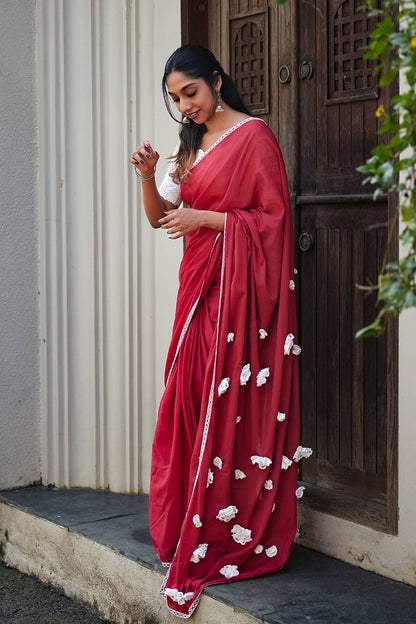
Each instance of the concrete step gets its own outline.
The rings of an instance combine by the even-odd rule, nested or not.
[[[104,618],[120,624],[173,624],[179,620],[169,613],[159,591],[164,572],[153,551],[148,528],[148,499],[146,495],[117,494],[106,491],[76,488],[64,489],[34,487],[0,493],[0,558],[7,563],[58,587],[71,597],[83,600],[95,606]],[[387,579],[299,546],[294,546],[291,558],[283,571],[255,579],[213,586],[205,589],[199,606],[192,618],[193,624],[342,624],[416,624],[416,588]]]

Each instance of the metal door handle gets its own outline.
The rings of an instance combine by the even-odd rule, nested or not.
[[[310,61],[303,61],[299,66],[298,71],[298,75],[301,80],[304,80],[308,78],[312,78],[313,74],[313,63]]]
[[[285,84],[290,82],[291,80],[291,68],[290,64],[283,64],[279,69],[279,80],[281,84]]]
[[[313,247],[314,241],[313,236],[311,233],[307,232],[302,232],[304,233],[301,233],[298,240],[299,247],[303,252],[310,251]]]

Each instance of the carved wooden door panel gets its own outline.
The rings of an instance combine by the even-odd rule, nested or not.
[[[374,24],[359,8],[362,0],[319,0],[299,2],[292,0],[278,9],[274,0],[207,0],[194,3],[194,11],[206,11],[206,30],[188,31],[188,41],[206,41],[236,82],[251,112],[265,120],[277,136],[286,162],[296,224],[299,314],[302,351],[301,370],[302,443],[315,449],[313,456],[303,463],[301,477],[308,489],[302,504],[394,533],[396,526],[396,393],[396,333],[392,325],[382,339],[354,340],[355,331],[373,319],[375,300],[355,286],[376,280],[385,252],[391,207],[386,196],[374,204],[370,190],[363,189],[357,167],[365,161],[378,139],[376,109],[381,104],[386,105],[389,93],[378,93],[377,84],[362,49]],[[189,10],[192,0],[185,0]],[[201,22],[200,14],[193,20]]]
[[[302,439],[315,449],[313,457],[302,465],[302,479],[309,484],[309,502],[306,496],[304,504],[394,533],[396,521],[395,486],[395,334],[392,326],[381,339],[354,340],[355,331],[374,320],[375,298],[358,289],[356,284],[376,283],[386,249],[390,208],[387,196],[374,203],[370,189],[364,189],[356,168],[365,161],[378,139],[376,109],[382,104],[387,108],[388,92],[379,93],[372,69],[362,50],[375,24],[360,8],[361,0],[320,0],[316,2],[299,3],[299,66],[314,72],[299,81],[299,181],[296,200],[299,223],[300,311],[301,341],[303,352],[301,360],[302,398]]]

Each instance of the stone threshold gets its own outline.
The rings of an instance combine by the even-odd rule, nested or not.
[[[122,624],[172,624],[181,621],[169,613],[159,591],[164,572],[153,550],[148,528],[148,497],[143,494],[122,494],[84,488],[58,489],[50,487],[38,486],[0,492],[0,558],[10,565],[62,589],[68,596],[85,601],[95,606],[103,618]],[[416,623],[416,588],[377,575],[295,544],[288,565],[280,572],[254,579],[212,586],[204,590],[200,604],[190,621],[194,624],[409,624]]]

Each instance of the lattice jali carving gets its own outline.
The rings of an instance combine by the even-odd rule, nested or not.
[[[236,83],[246,105],[252,113],[267,113],[269,108],[268,96],[268,37],[267,12],[263,12],[247,17],[230,20],[230,43],[231,75]]]
[[[371,97],[377,97],[377,83],[373,73],[373,62],[364,58],[365,54],[363,47],[368,44],[370,35],[375,26],[375,18],[369,18],[365,11],[360,10],[362,0],[344,0],[330,16],[329,31],[329,52],[328,57],[329,69],[328,74],[329,78],[328,91],[329,99],[337,99],[344,98],[351,99]]]
[[[237,15],[237,14],[260,9],[267,7],[267,0],[230,0],[229,9],[230,7],[230,15]]]

